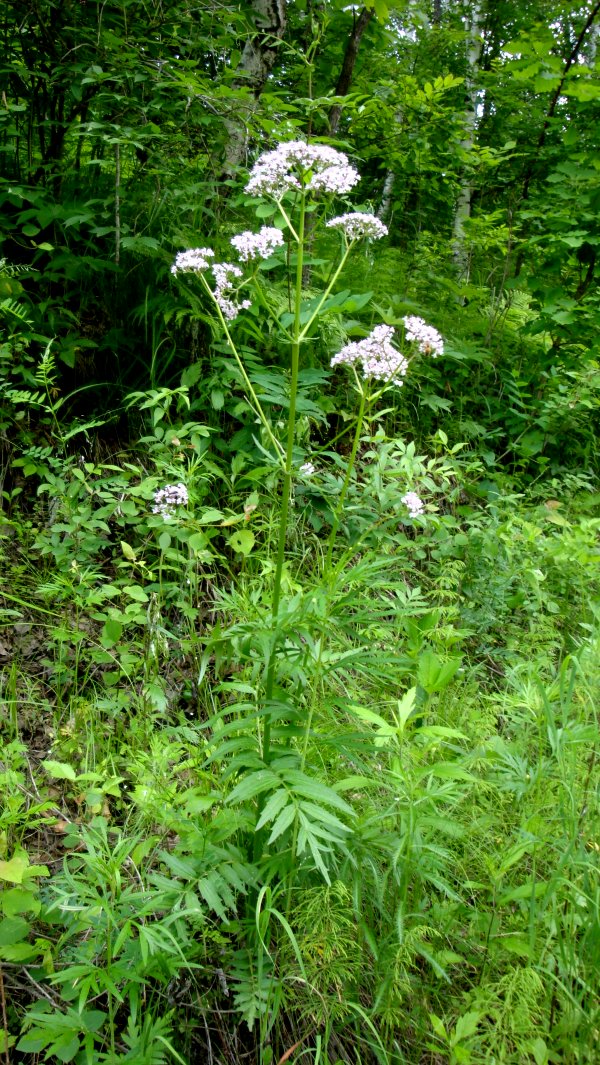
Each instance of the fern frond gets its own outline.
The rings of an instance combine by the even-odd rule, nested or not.
[[[10,315],[17,319],[23,324],[29,326],[33,326],[33,321],[28,316],[27,310],[24,306],[14,299],[6,298],[0,302],[0,314]]]

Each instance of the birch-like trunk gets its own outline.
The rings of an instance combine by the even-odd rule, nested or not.
[[[468,157],[474,147],[477,124],[477,78],[483,45],[483,18],[480,0],[473,0],[471,8],[471,16],[467,42],[467,72],[465,80],[466,100],[466,108],[464,118],[464,133],[461,145],[462,153]],[[465,225],[471,214],[473,187],[471,179],[465,171],[459,193],[454,217],[452,255],[456,272],[460,280],[468,280],[470,263],[466,240]]]
[[[232,84],[234,89],[249,89],[247,99],[237,107],[234,113],[224,121],[228,136],[225,154],[224,171],[230,174],[246,160],[249,121],[257,108],[260,96],[276,60],[280,42],[286,29],[286,0],[250,0],[257,31],[246,41],[237,70],[237,75]]]

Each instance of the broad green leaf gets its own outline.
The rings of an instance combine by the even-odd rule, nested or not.
[[[21,916],[10,916],[0,920],[0,946],[4,947],[15,944],[26,938],[31,930],[31,924]]]
[[[251,552],[255,542],[255,537],[252,531],[248,529],[239,529],[230,536],[228,542],[234,551],[246,556]]]
[[[461,664],[462,658],[453,658],[447,661],[440,659],[430,648],[426,648],[419,657],[417,677],[419,685],[429,694],[439,692],[446,688],[453,678]]]
[[[417,691],[416,687],[412,687],[407,691],[403,697],[398,703],[397,715],[399,719],[402,728],[404,728],[408,720],[414,709],[415,705]]]
[[[548,886],[547,882],[539,881],[534,883],[530,882],[521,885],[502,894],[498,899],[498,905],[502,906],[511,902],[525,900],[536,899],[542,896],[546,891]]]
[[[227,803],[232,803],[245,802],[255,797],[265,791],[270,790],[281,784],[280,778],[272,771],[268,769],[263,769],[251,774],[239,782],[227,798]]]
[[[121,638],[123,630],[122,623],[109,617],[104,624],[101,634],[101,640],[104,647],[109,648],[115,645]]]
[[[8,861],[0,860],[0,880],[15,884],[21,884],[25,873],[28,868],[29,862],[26,855],[16,855]]]
[[[121,549],[124,557],[129,561],[136,562],[136,555],[133,549],[128,543],[124,541],[120,541]]]
[[[137,585],[132,585],[123,587],[123,593],[125,594],[137,602],[142,603],[148,603],[149,598],[145,590]]]
[[[225,515],[220,511],[214,508],[208,508],[195,519],[201,524],[216,524],[222,521]]]
[[[77,775],[73,767],[68,764],[51,760],[44,760],[42,764],[47,773],[53,778],[74,781],[76,780]]]
[[[22,887],[16,887],[3,890],[0,896],[0,908],[6,916],[15,916],[24,913],[32,912],[35,916],[39,913],[41,906],[40,898],[37,893]]]

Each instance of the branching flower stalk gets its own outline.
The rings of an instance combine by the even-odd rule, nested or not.
[[[344,245],[338,261],[306,321],[302,321],[303,272],[305,256],[305,228],[308,203],[327,194],[347,194],[361,178],[342,153],[328,146],[291,141],[261,155],[252,169],[245,191],[276,202],[290,239],[296,249],[291,328],[280,327],[291,347],[289,399],[285,447],[276,439],[232,337],[228,324],[252,304],[249,299],[239,300],[238,291],[248,280],[236,263],[211,263],[216,253],[210,248],[193,249],[178,254],[171,272],[193,272],[199,274],[203,288],[213,302],[224,335],[238,365],[250,400],[278,457],[283,473],[271,611],[272,640],[266,667],[264,700],[267,709],[272,702],[276,675],[278,628],[292,487],[298,387],[301,350],[333,289],[357,240],[382,238],[388,231],[381,221],[371,214],[356,211],[332,218],[325,225],[340,232]],[[330,572],[334,546],[358,453],[367,405],[377,400],[391,386],[401,387],[409,362],[393,344],[394,327],[381,324],[362,340],[349,342],[331,361],[332,366],[345,364],[352,369],[360,398],[352,448],[328,540],[324,573],[325,580]],[[269,258],[286,243],[276,227],[263,227],[258,234],[245,230],[230,241],[241,264]],[[414,317],[405,319],[406,339],[434,357],[444,349],[440,336],[421,320]],[[265,713],[261,754],[267,764],[271,758],[271,725],[269,712]],[[304,765],[315,702],[314,698],[305,725],[302,759]],[[210,269],[216,281],[213,289],[204,274]],[[363,382],[356,372],[361,364]],[[370,382],[380,383],[373,388]]]

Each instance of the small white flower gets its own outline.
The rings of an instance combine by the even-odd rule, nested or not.
[[[406,339],[411,342],[415,342],[422,354],[429,354],[434,358],[444,353],[444,344],[442,336],[434,327],[427,325],[422,318],[415,316],[405,316],[403,319],[406,330]]]
[[[392,344],[392,338],[394,334],[394,327],[381,325],[376,327],[369,336],[358,342],[350,342],[337,354],[331,359],[331,366],[342,365],[353,365],[358,362],[362,364],[363,375],[365,379],[370,377],[374,379],[393,383],[399,387],[403,385],[403,379],[408,368],[408,363],[406,359]]]
[[[314,475],[316,471],[316,468],[312,462],[306,462],[300,466],[300,473],[306,477],[310,477]]]
[[[214,298],[226,319],[233,320],[237,317],[240,311],[251,307],[251,301],[247,299],[236,304],[231,298],[235,290],[235,280],[242,278],[242,270],[234,264],[226,263],[220,263],[213,266],[212,271],[216,281]]]
[[[241,262],[247,262],[255,258],[267,259],[272,255],[275,249],[284,245],[283,233],[277,228],[263,226],[258,234],[246,231],[232,238],[230,242],[237,252]]]
[[[339,166],[332,166],[314,174],[308,183],[308,188],[312,191],[319,191],[342,195],[347,193],[360,181],[360,174],[347,163]]]
[[[168,521],[173,517],[174,509],[179,506],[187,506],[189,500],[187,487],[181,482],[175,485],[167,485],[162,488],[157,490],[154,494],[154,505],[151,513],[163,515],[164,520]]]
[[[171,268],[171,272],[174,276],[179,272],[200,272],[207,269],[210,265],[208,261],[210,258],[214,258],[215,252],[209,248],[197,248],[179,252],[176,256],[175,261]]]
[[[405,494],[400,501],[407,507],[411,518],[424,514],[424,504],[418,495],[414,492],[410,491]]]
[[[344,233],[348,240],[355,240],[364,237],[375,239],[380,239],[388,234],[388,229],[374,214],[355,212],[336,217],[326,223],[326,227],[341,229]]]

